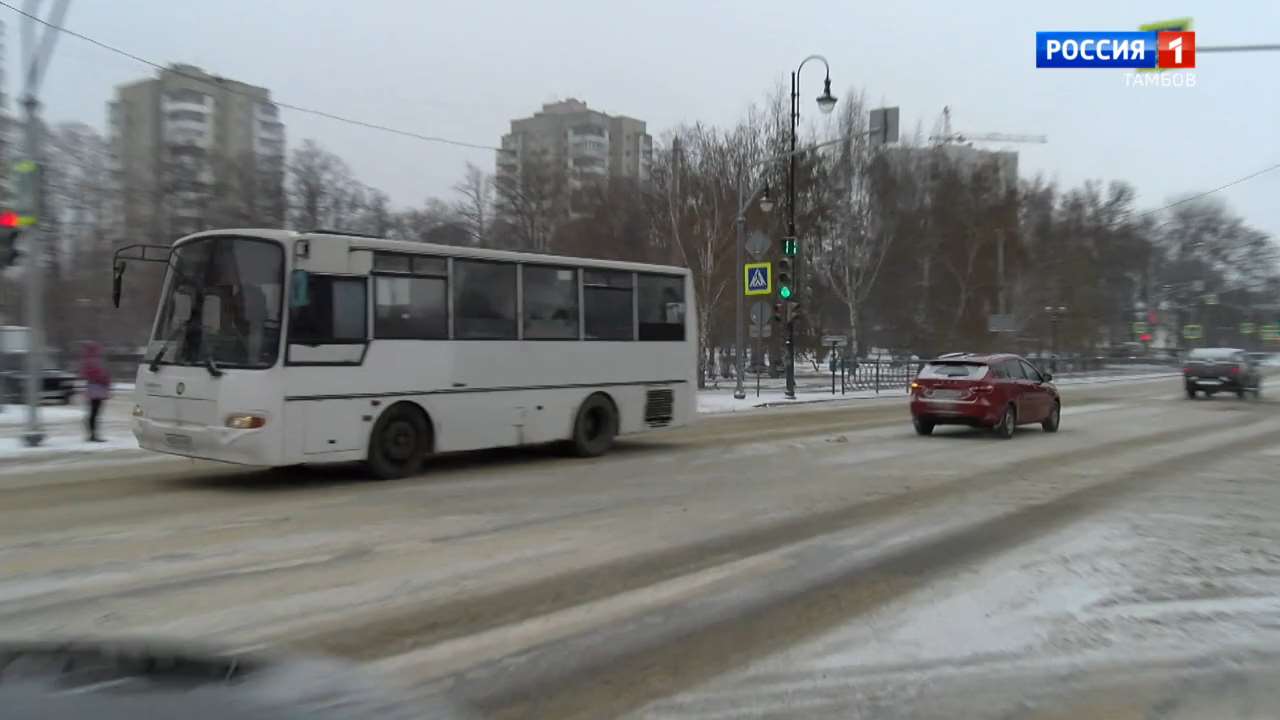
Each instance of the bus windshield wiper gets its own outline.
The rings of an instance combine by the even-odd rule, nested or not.
[[[157,372],[159,368],[159,365],[168,348],[167,343],[162,343],[161,347],[150,362],[149,368],[151,372]]]
[[[221,377],[224,373],[217,365],[211,352],[206,355],[204,365],[211,376],[216,378]]]

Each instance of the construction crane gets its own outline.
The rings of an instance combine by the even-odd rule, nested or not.
[[[944,123],[943,134],[930,136],[930,141],[944,143],[991,142],[1030,143],[1044,144],[1048,142],[1047,136],[1030,134],[984,133],[953,133],[951,127],[951,112],[949,106],[944,106],[943,111],[943,119]]]

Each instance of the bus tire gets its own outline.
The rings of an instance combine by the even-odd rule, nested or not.
[[[586,398],[580,407],[575,420],[571,442],[572,453],[580,457],[595,457],[603,454],[611,447],[618,430],[618,415],[615,405],[609,397],[601,393],[596,393]]]
[[[367,465],[375,478],[381,480],[403,478],[420,470],[431,447],[431,427],[425,415],[417,406],[410,403],[402,402],[391,406],[379,418],[370,436]]]

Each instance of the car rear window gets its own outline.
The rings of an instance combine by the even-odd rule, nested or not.
[[[1232,350],[1198,349],[1192,351],[1187,359],[1192,362],[1231,362],[1237,360],[1239,352]]]
[[[989,366],[979,363],[953,362],[934,362],[926,365],[921,371],[919,377],[927,379],[957,379],[978,380],[986,377],[989,371]]]

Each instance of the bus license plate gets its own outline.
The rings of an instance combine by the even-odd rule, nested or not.
[[[166,445],[172,448],[180,450],[190,450],[192,447],[192,439],[189,435],[175,434],[166,434],[164,438]]]

